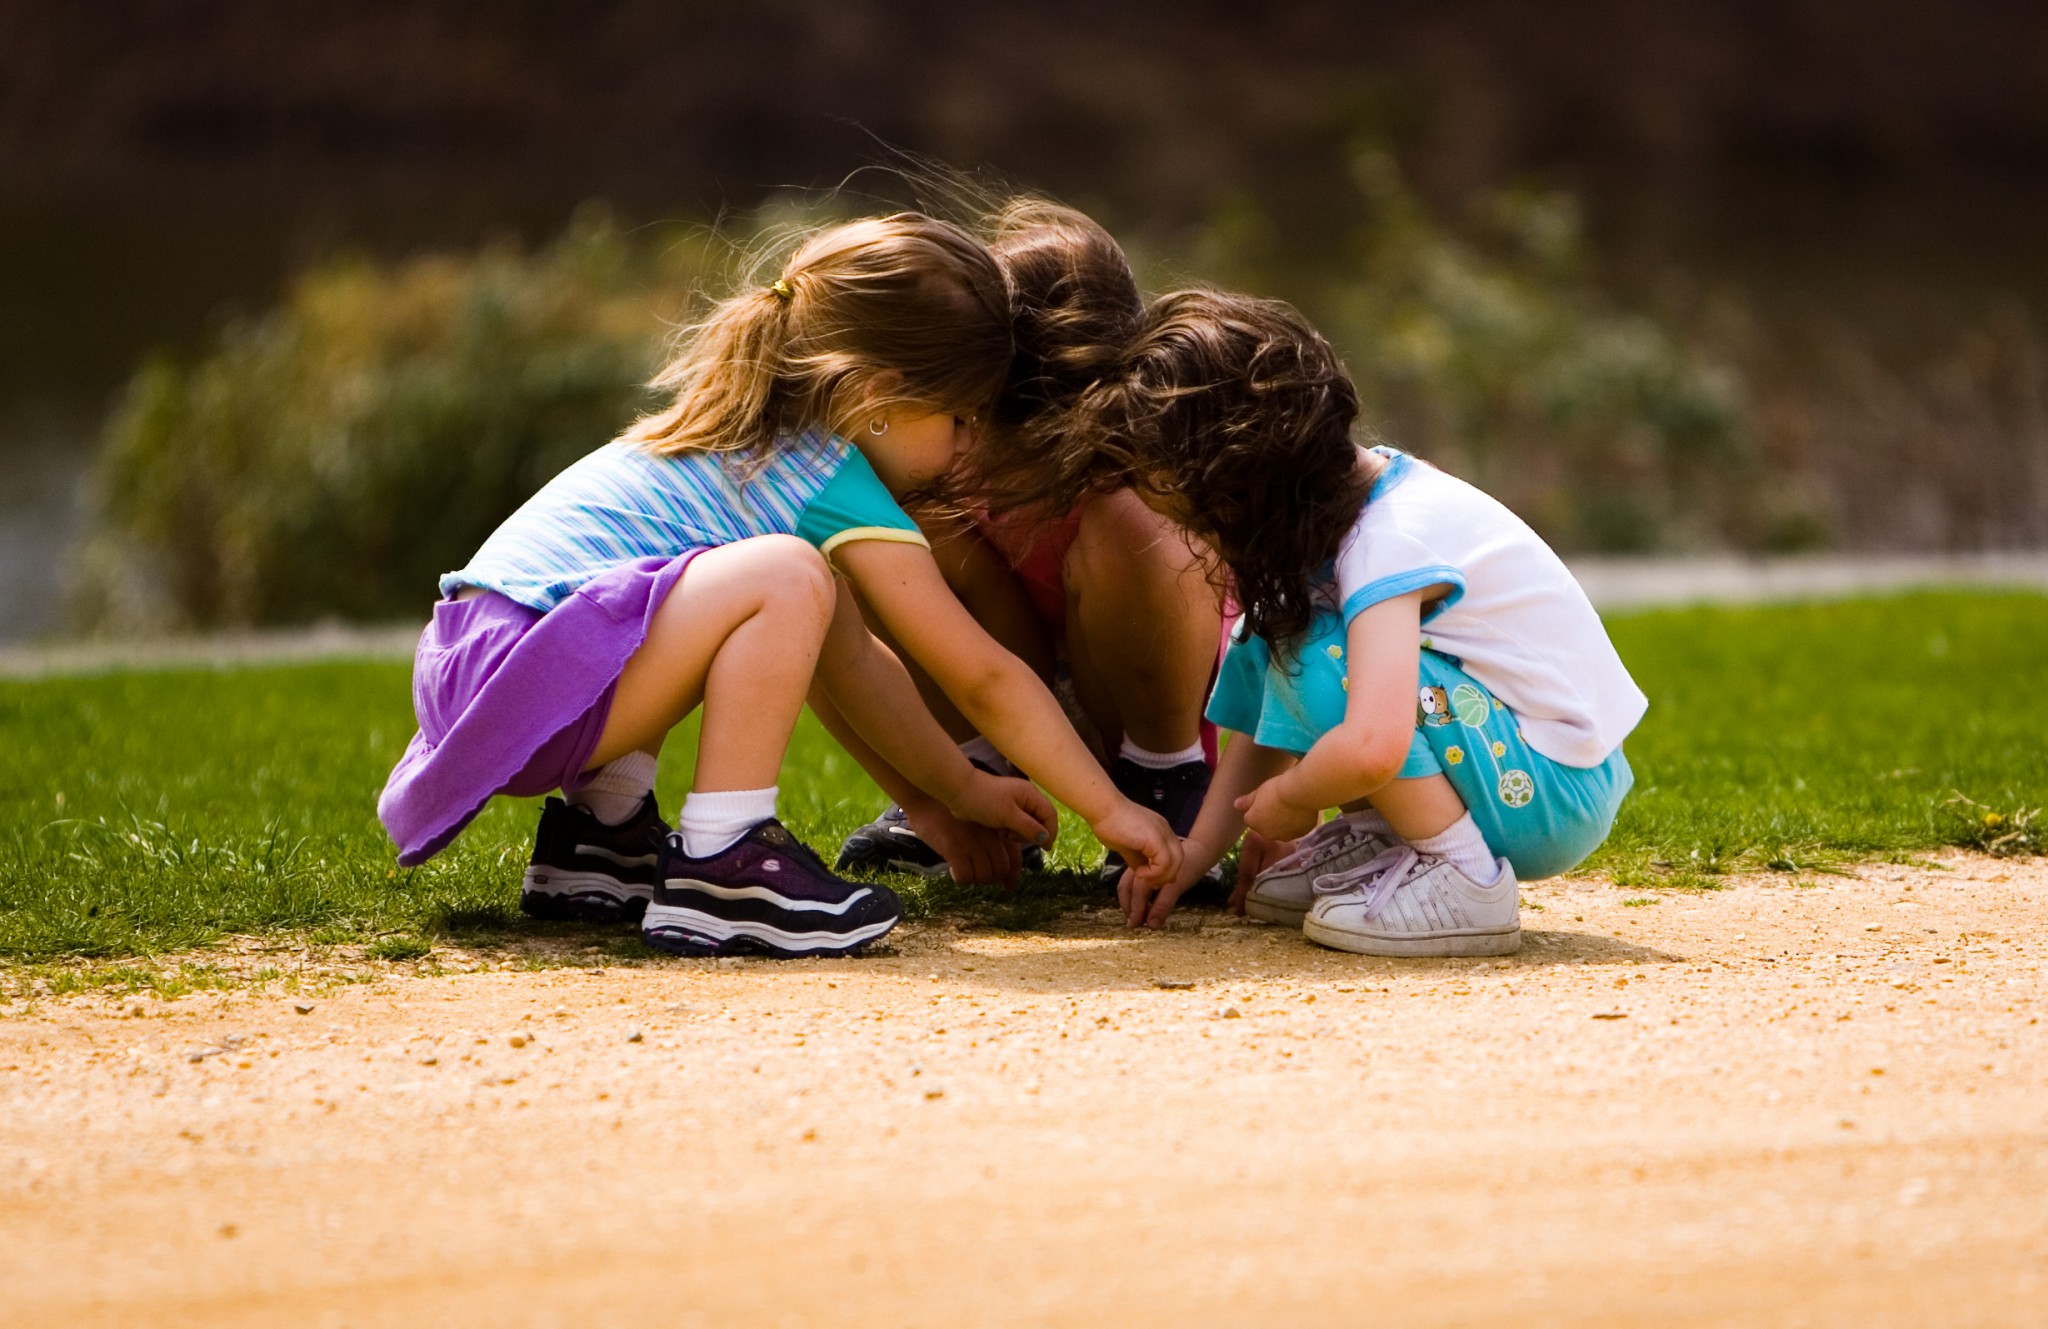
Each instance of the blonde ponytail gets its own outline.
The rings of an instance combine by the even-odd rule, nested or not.
[[[684,333],[677,353],[651,383],[675,394],[670,406],[633,423],[622,438],[660,456],[696,451],[764,454],[778,437],[815,426],[846,434],[855,423],[907,404],[969,416],[986,413],[1003,386],[1012,354],[1009,302],[1002,275],[985,247],[958,227],[913,212],[825,227],[800,246],[770,283],[752,281]]]
[[[651,387],[675,394],[667,409],[641,418],[626,432],[626,439],[661,455],[695,450],[749,452],[767,447],[774,435],[773,399],[788,329],[788,303],[765,287],[724,299],[684,335],[679,353],[650,380]]]

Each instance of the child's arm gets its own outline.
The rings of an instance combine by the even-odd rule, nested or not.
[[[825,729],[903,812],[909,829],[942,858],[953,881],[964,884],[1015,885],[1022,871],[1021,843],[1016,833],[956,817],[943,801],[915,787],[868,746],[833,703],[822,682],[817,682],[806,700]],[[1031,843],[1047,843],[1047,832],[1041,829],[1029,838]],[[1031,795],[1040,800],[1044,797],[1032,787]],[[976,770],[983,779],[998,779]]]
[[[1322,810],[1374,794],[1397,777],[1413,737],[1420,664],[1422,605],[1444,594],[1444,587],[1432,587],[1371,605],[1354,616],[1346,632],[1347,703],[1344,721],[1318,739],[1299,763],[1269,780],[1238,802],[1247,826],[1274,839],[1293,839],[1313,829]]]
[[[1162,817],[1123,798],[1073,729],[1048,688],[1026,664],[1000,646],[974,620],[947,587],[928,549],[894,541],[857,541],[838,549],[835,559],[892,636],[923,667],[972,724],[1014,762],[1085,819],[1105,845],[1123,855],[1147,879],[1163,884],[1179,866],[1182,847]]]
[[[970,835],[958,821],[994,827],[1036,844],[1049,843],[1057,831],[1056,815],[1049,801],[1026,781],[993,776],[974,767],[930,715],[901,661],[868,631],[849,588],[842,581],[810,698],[816,715],[893,800],[930,829],[956,880],[1016,879],[1016,846]],[[1009,862],[1007,873],[998,870],[991,856],[998,848]]]
[[[1239,799],[1267,781],[1294,760],[1290,753],[1260,746],[1247,735],[1232,732],[1220,756],[1218,765],[1195,823],[1183,842],[1184,854],[1179,871],[1170,882],[1157,888],[1127,871],[1118,882],[1119,899],[1131,926],[1160,927],[1183,893],[1225,855],[1243,832],[1244,822],[1236,805]]]

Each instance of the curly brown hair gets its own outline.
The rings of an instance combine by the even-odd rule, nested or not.
[[[1062,516],[1081,496],[1093,471],[1093,458],[1075,439],[1072,411],[1084,393],[1117,369],[1126,350],[1144,328],[1145,305],[1130,264],[1112,235],[1082,212],[1044,199],[1023,195],[992,207],[977,226],[1009,288],[1014,357],[1003,390],[949,486],[956,499],[993,512],[1035,511]]]
[[[1151,306],[1145,330],[1126,354],[1120,372],[1087,393],[1078,411],[1093,483],[1127,483],[1157,498],[1178,522],[1207,543],[1231,573],[1248,628],[1278,650],[1304,633],[1314,612],[1312,577],[1336,553],[1367,497],[1375,470],[1351,435],[1360,410],[1356,389],[1332,348],[1298,312],[1284,303],[1206,290],[1186,290],[1162,296]]]

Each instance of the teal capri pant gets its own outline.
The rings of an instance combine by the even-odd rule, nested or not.
[[[1517,716],[1449,656],[1426,648],[1421,653],[1416,727],[1398,779],[1444,774],[1460,795],[1494,854],[1508,859],[1521,881],[1554,876],[1579,864],[1608,837],[1617,811],[1633,783],[1632,772],[1619,746],[1601,764],[1585,769],[1557,762],[1527,746]],[[1332,610],[1316,614],[1299,655],[1277,660],[1261,638],[1232,639],[1206,713],[1220,727],[1251,736],[1260,745],[1301,754],[1344,719],[1347,685],[1344,620]]]

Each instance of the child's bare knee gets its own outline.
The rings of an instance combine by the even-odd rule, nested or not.
[[[835,602],[834,577],[826,561],[814,546],[796,536],[776,534],[755,537],[746,542],[755,565],[749,573],[760,578],[759,589],[765,599],[776,599],[815,610],[823,618],[829,618]]]

